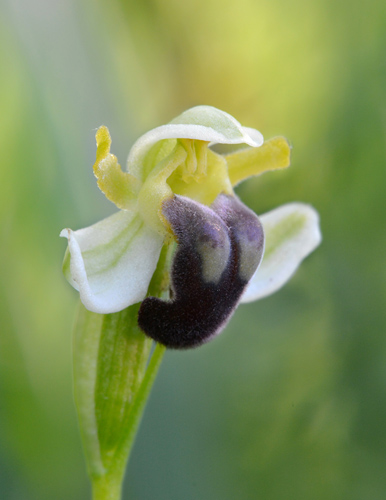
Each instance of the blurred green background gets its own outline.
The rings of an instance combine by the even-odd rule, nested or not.
[[[57,236],[63,227],[82,228],[115,211],[98,190],[91,169],[95,156],[95,129],[102,124],[109,126],[115,152],[123,165],[133,141],[146,130],[166,122],[190,106],[207,103],[231,113],[244,125],[258,128],[268,138],[282,133],[293,143],[292,168],[243,183],[237,192],[258,214],[292,200],[309,202],[320,211],[324,242],[282,291],[255,304],[241,306],[225,332],[213,342],[193,352],[168,352],[151,396],[129,466],[123,498],[142,500],[231,500],[238,499],[377,500],[386,498],[386,258],[385,203],[386,169],[386,5],[385,1],[321,0],[194,0],[185,3],[178,0],[2,0],[0,7],[0,148],[1,154],[0,243],[0,498],[6,500],[85,500],[89,490],[72,399],[71,374],[71,331],[77,296],[61,276],[61,260],[67,243]]]

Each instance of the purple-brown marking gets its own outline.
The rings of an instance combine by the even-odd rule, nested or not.
[[[171,275],[172,300],[166,301],[153,297],[145,298],[139,310],[138,321],[139,325],[146,335],[169,348],[180,349],[195,347],[207,342],[224,328],[234,311],[249,280],[253,275],[261,260],[264,249],[264,234],[259,218],[235,197],[220,194],[210,208],[181,196],[175,196],[165,201],[162,210],[176,237],[178,245],[172,264]],[[211,277],[208,273],[208,267],[216,270]]]

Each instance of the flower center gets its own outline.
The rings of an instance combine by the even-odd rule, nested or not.
[[[152,158],[153,164],[139,193],[138,200],[138,207],[142,216],[151,227],[160,233],[166,234],[171,232],[170,225],[162,213],[161,207],[164,201],[176,194],[187,197],[205,205],[210,205],[221,192],[232,195],[233,191],[229,178],[226,160],[209,149],[207,141],[187,139],[182,138],[174,142],[174,149],[160,160],[157,156]]]
[[[97,149],[96,161],[93,168],[99,187],[109,200],[122,210],[137,211],[148,225],[164,237],[173,232],[162,212],[162,203],[176,195],[184,196],[209,207],[220,193],[233,195],[232,186],[252,175],[257,175],[265,171],[288,166],[290,147],[284,138],[274,138],[267,142],[263,146],[243,149],[224,156],[215,153],[208,147],[209,140],[181,138],[162,139],[153,144],[143,157],[137,158],[137,162],[132,163],[129,172],[123,172],[115,156],[110,153],[111,139],[107,128],[103,126],[96,133]]]

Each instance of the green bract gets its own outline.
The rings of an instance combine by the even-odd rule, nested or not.
[[[81,300],[88,310],[99,313],[117,312],[144,299],[163,245],[171,242],[175,236],[162,211],[163,202],[177,195],[189,198],[203,205],[211,205],[220,194],[233,195],[233,186],[250,176],[257,175],[265,171],[283,168],[289,166],[290,148],[285,138],[275,138],[263,143],[263,136],[256,130],[243,127],[232,117],[224,112],[209,106],[198,106],[185,112],[168,124],[154,129],[145,134],[134,144],[128,157],[127,172],[123,172],[115,156],[110,153],[111,140],[106,126],[97,131],[97,152],[94,172],[101,190],[121,211],[87,228],[76,231],[65,229],[60,234],[68,239],[68,248],[63,265],[66,278],[79,291]],[[240,302],[247,302],[261,298],[277,290],[289,279],[300,263],[321,241],[317,213],[312,207],[299,203],[285,205],[260,217],[264,228],[266,253],[259,268],[249,282]],[[216,154],[209,146],[215,143],[241,145],[235,152],[225,155]]]

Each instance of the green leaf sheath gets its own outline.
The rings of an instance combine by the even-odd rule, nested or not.
[[[104,473],[104,467],[101,459],[95,411],[95,402],[94,398],[98,356],[99,342],[103,320],[103,315],[97,314],[89,311],[79,302],[78,312],[74,330],[73,341],[74,398],[77,410],[81,435],[87,463],[88,472],[90,476],[99,475]]]
[[[102,459],[105,468],[109,469],[114,459],[117,447],[120,445],[135,397],[144,375],[152,343],[141,331],[137,325],[137,319],[139,303],[118,313],[105,315],[102,326],[98,357],[98,368],[95,389],[95,410],[98,432],[98,437]]]
[[[80,305],[74,333],[74,391],[84,449],[86,456],[88,471],[93,484],[93,500],[119,500],[121,496],[121,488],[126,465],[148,396],[160,365],[165,348],[156,344],[152,355],[152,341],[143,334],[136,323],[140,304],[136,304],[116,313],[103,315],[90,312]],[[164,248],[149,288],[149,295],[167,298],[169,285],[168,270],[172,249],[172,245]]]

